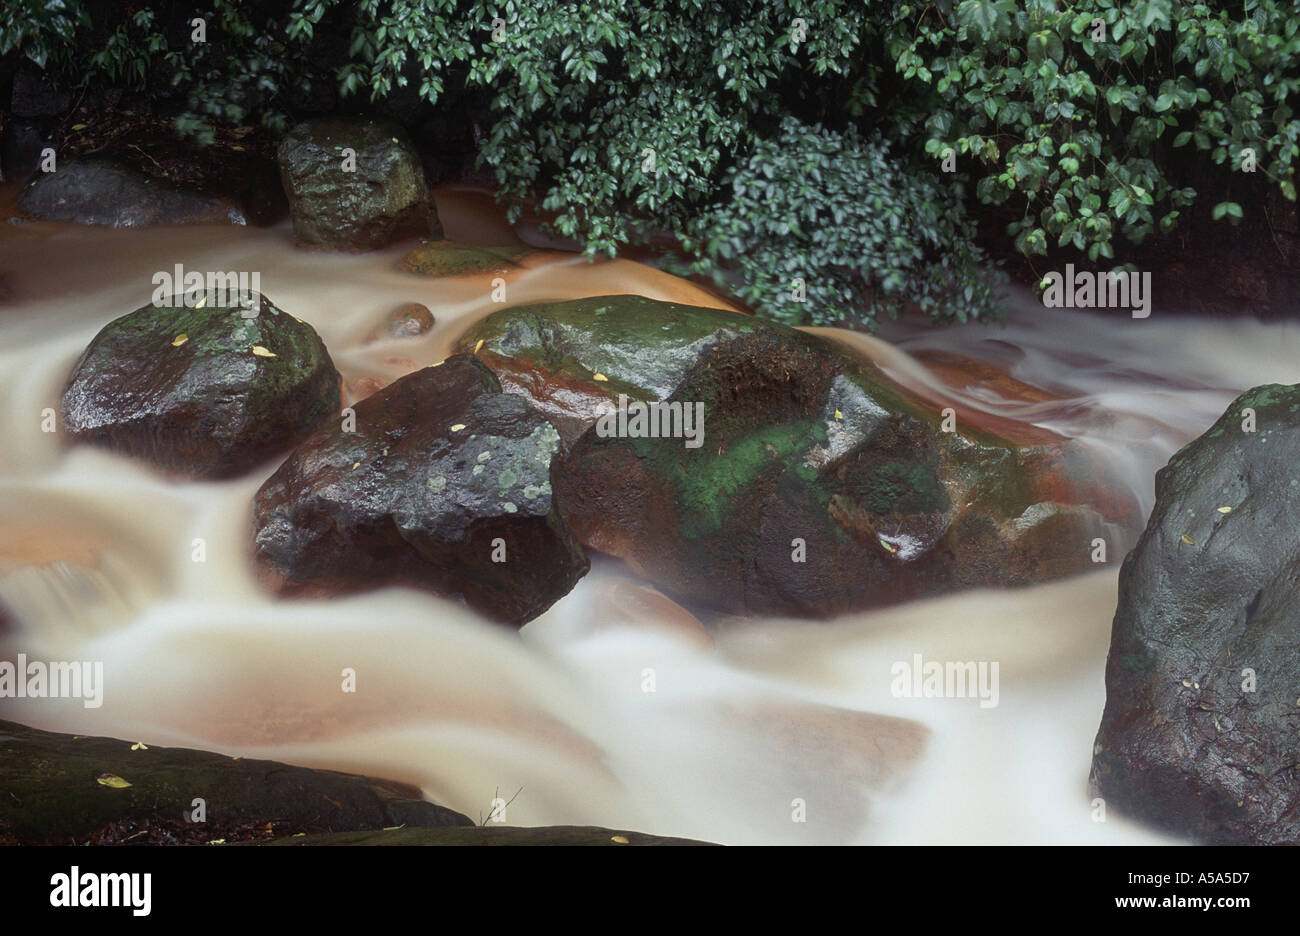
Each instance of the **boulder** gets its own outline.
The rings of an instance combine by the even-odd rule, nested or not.
[[[414,337],[427,333],[435,324],[435,318],[427,306],[417,302],[410,302],[402,305],[393,310],[382,324],[373,329],[368,338],[370,342],[387,339]]]
[[[296,125],[279,144],[278,155],[282,183],[288,199],[295,235],[304,242],[355,250],[377,249],[403,237],[441,236],[442,231],[419,157],[400,125],[388,119],[340,116],[315,119]],[[356,170],[351,171],[352,158],[344,150],[353,151]]]
[[[1106,673],[1106,703],[1094,750],[1091,784],[1111,809],[1145,820],[1166,831],[1210,844],[1300,844],[1300,479],[1300,386],[1258,386],[1237,399],[1208,432],[1178,452],[1156,476],[1157,501],[1144,534],[1123,564]]]
[[[425,242],[418,245],[406,254],[397,264],[399,269],[427,276],[444,276],[474,273],[506,273],[519,267],[521,258],[537,252],[523,245],[505,246],[477,246],[463,245],[447,240]]]
[[[503,387],[530,400],[550,418],[569,447],[556,488],[566,516],[584,545],[620,557],[669,595],[690,605],[730,613],[770,613],[822,617],[960,588],[1027,584],[1092,568],[1092,541],[1099,536],[1114,543],[1137,524],[1137,504],[1085,452],[1040,429],[1031,444],[964,424],[944,432],[942,416],[888,379],[880,369],[819,337],[739,314],[624,295],[508,309],[491,315],[464,334],[457,347],[473,350],[500,376]],[[669,419],[703,412],[702,435],[692,441],[683,422],[678,436],[649,437],[632,422],[638,403],[666,403]],[[599,419],[621,404],[628,419]]]
[[[418,788],[392,781],[182,748],[170,748],[124,740],[47,732],[6,721],[0,723],[0,844],[190,844],[266,840],[275,835],[322,834],[405,825],[427,827],[474,826],[467,816],[423,800]],[[204,800],[205,821],[195,823],[195,797]]]
[[[242,208],[230,200],[200,193],[149,177],[135,169],[110,157],[91,156],[64,160],[53,173],[40,172],[17,194],[16,205],[25,216],[33,219],[63,221],[123,228],[210,223],[245,224]]]
[[[408,584],[463,598],[469,606],[494,619],[521,626],[567,593],[588,570],[588,560],[560,514],[552,489],[553,457],[559,449],[558,434],[539,412],[519,396],[503,393],[494,375],[472,356],[460,355],[402,378],[356,404],[354,432],[341,425],[325,427],[303,443],[257,493],[254,506],[257,557],[270,583],[283,590],[323,593],[388,584]]]
[[[233,476],[296,444],[339,411],[340,378],[323,343],[311,326],[277,308],[270,300],[253,293],[221,298],[215,289],[204,294],[201,306],[185,307],[183,296],[172,296],[170,305],[148,305],[111,322],[94,338],[73,369],[61,399],[62,428],[74,441],[92,444],[146,460],[163,469],[205,479]]]

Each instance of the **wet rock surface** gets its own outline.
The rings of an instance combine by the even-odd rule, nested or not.
[[[222,297],[214,290],[203,295],[203,306],[185,307],[183,296],[172,296],[171,305],[143,307],[108,324],[92,341],[75,366],[61,397],[61,426],[75,442],[93,444],[149,461],[159,468],[196,477],[221,478],[237,474],[296,444],[339,411],[340,377],[315,329],[255,294]]]
[[[399,269],[428,276],[445,276],[475,273],[505,273],[518,268],[520,259],[535,251],[525,246],[473,246],[460,244],[447,240],[427,242],[416,246],[397,263]]]
[[[404,237],[428,236],[441,237],[442,231],[418,155],[401,126],[385,118],[327,117],[300,123],[287,134],[278,149],[281,178],[288,199],[295,235],[306,243],[356,250],[376,249]],[[355,154],[355,171],[348,171],[351,162],[346,149]]]
[[[273,586],[317,593],[387,584],[410,584],[463,598],[472,608],[506,623],[523,624],[565,595],[588,570],[588,560],[559,512],[552,490],[552,461],[559,447],[558,434],[542,415],[519,396],[503,393],[494,375],[472,356],[459,355],[404,377],[356,404],[354,432],[330,425],[302,444],[256,494],[254,513],[257,557]]]
[[[382,324],[376,327],[368,337],[368,341],[414,337],[427,333],[435,324],[435,318],[427,306],[416,302],[404,304],[393,310]]]
[[[617,830],[591,826],[546,826],[540,827],[472,826],[462,827],[388,829],[380,831],[349,832],[278,839],[261,843],[268,846],[365,845],[509,845],[620,846],[710,845],[714,843],[695,840],[653,835],[629,830]]]
[[[1269,385],[1253,389],[1236,400],[1208,432],[1177,453],[1157,475],[1157,502],[1143,537],[1124,562],[1106,672],[1107,702],[1093,752],[1092,785],[1108,807],[1201,842],[1228,844],[1298,844],[1300,834],[1300,576],[1300,387]],[[1247,410],[1254,410],[1255,432],[1242,430]]]
[[[152,179],[128,165],[108,157],[84,157],[62,162],[54,172],[41,172],[17,195],[16,206],[29,218],[124,228],[208,223],[245,224],[244,212],[235,202],[183,188],[161,180]]]
[[[0,831],[0,844],[202,844],[220,839],[228,842],[265,840],[275,835],[322,834],[405,825],[426,827],[473,826],[471,819],[454,811],[422,800],[419,789],[393,781],[181,748],[141,745],[133,741],[48,732],[0,720]],[[206,822],[185,821],[194,817],[194,798],[203,798]]]
[[[620,557],[674,598],[719,611],[822,617],[959,588],[1027,584],[1089,569],[1091,542],[1136,522],[1136,505],[1127,499],[1105,498],[1110,514],[1093,507],[1099,489],[1119,490],[1090,459],[1061,440],[1031,446],[965,427],[942,432],[941,415],[910,396],[875,367],[818,337],[733,313],[621,296],[509,309],[492,315],[467,332],[457,347],[472,349],[501,376],[503,386],[535,402],[571,446],[557,486],[563,509],[584,545]],[[623,397],[625,402],[678,403],[680,414],[704,412],[703,436],[693,448],[684,436],[647,437],[648,425],[604,435],[596,421]]]

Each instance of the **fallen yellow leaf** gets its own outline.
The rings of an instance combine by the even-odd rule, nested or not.
[[[593,379],[597,381],[606,382],[609,380],[604,374],[598,372],[593,374]]]
[[[479,339],[476,344],[473,351],[474,354],[477,354],[482,347],[484,343],[484,339]]]
[[[97,778],[97,782],[104,786],[115,789],[131,788],[132,784],[120,777],[112,774],[104,773]]]
[[[261,345],[256,345],[251,348],[253,354],[262,357],[276,357],[277,355]]]
[[[1181,537],[1182,542],[1188,545],[1196,545],[1194,541],[1188,535],[1184,534]]]
[[[620,835],[612,836],[611,841],[618,844],[629,844],[629,839]]]
[[[147,746],[142,742],[137,742],[132,745],[131,749],[132,751],[141,750],[148,750]]]
[[[465,424],[455,424],[450,427],[450,431],[455,432],[461,431],[466,428]]]
[[[171,343],[173,347],[179,347],[188,341],[188,335],[183,333],[174,338]]]
[[[1217,509],[1219,513],[1225,514],[1229,513],[1234,509],[1229,506],[1225,506]]]
[[[843,415],[840,410],[836,409],[834,413],[835,420],[843,420]]]

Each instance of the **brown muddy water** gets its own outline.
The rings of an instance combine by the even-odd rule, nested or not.
[[[89,710],[78,700],[5,700],[0,716],[41,727],[368,773],[417,783],[430,798],[476,818],[522,789],[506,813],[510,825],[592,824],[733,843],[1138,843],[1163,839],[1113,814],[1096,823],[1086,787],[1091,747],[1104,702],[1103,672],[1121,553],[1094,574],[1022,590],[968,592],[828,622],[730,619],[706,634],[686,611],[640,587],[618,563],[601,559],[572,593],[516,635],[438,597],[399,588],[328,601],[272,600],[257,587],[250,564],[250,498],[274,465],[220,484],[171,481],[132,461],[89,448],[67,448],[40,426],[81,350],[105,323],[150,301],[153,273],[170,269],[260,271],[262,292],[318,330],[353,392],[442,359],[466,324],[494,309],[486,276],[427,279],[393,268],[408,246],[356,256],[295,249],[288,226],[117,231],[34,222],[0,225],[0,599],[18,620],[0,639],[0,657],[104,661],[104,703]],[[1158,307],[1146,321],[1046,309],[1017,294],[1007,325],[933,329],[889,324],[879,338],[836,332],[928,399],[973,414],[1045,428],[1097,447],[1149,511],[1155,471],[1176,449],[1206,429],[1240,390],[1262,383],[1300,381],[1300,328],[1282,323],[1188,321]],[[556,252],[507,276],[509,304],[620,293],[724,307],[726,302],[690,283],[630,260],[595,263]],[[977,699],[894,698],[891,664],[925,660],[998,662],[998,705],[981,708]],[[467,243],[511,243],[515,236],[481,193],[443,188],[437,201],[449,238]],[[392,309],[412,300],[429,306],[438,324],[422,337],[366,342]],[[357,693],[339,691],[344,667],[357,672]],[[194,562],[195,540],[203,540],[207,560]],[[806,822],[791,821],[801,800]]]

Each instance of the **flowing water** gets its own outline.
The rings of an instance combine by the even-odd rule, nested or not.
[[[1103,675],[1120,555],[1093,574],[1027,589],[967,592],[828,622],[727,619],[706,633],[687,612],[637,585],[617,562],[599,559],[574,591],[518,634],[487,623],[454,603],[402,588],[326,601],[272,600],[255,584],[250,562],[250,498],[275,463],[238,480],[203,483],[169,481],[134,462],[85,447],[68,449],[40,426],[78,354],[105,322],[149,302],[155,271],[259,270],[263,293],[319,330],[353,394],[443,358],[466,323],[495,309],[485,277],[427,279],[393,269],[404,248],[351,257],[296,249],[288,227],[115,231],[40,223],[4,225],[0,238],[0,596],[15,620],[0,638],[2,658],[104,661],[106,687],[101,709],[66,700],[5,700],[0,716],[41,727],[368,773],[416,783],[433,799],[479,819],[500,793],[511,825],[597,824],[734,843],[1155,842],[1161,837],[1113,814],[1097,823],[1085,788],[1092,742],[1104,701]],[[1047,428],[1099,449],[1149,511],[1156,468],[1213,422],[1239,390],[1262,383],[1300,381],[1300,331],[1294,325],[1166,319],[1158,306],[1147,321],[1047,310],[1018,294],[1006,325],[931,329],[890,324],[880,338],[832,333],[874,357],[891,375],[938,403]],[[629,260],[593,264],[556,252],[507,276],[510,304],[623,292],[725,308],[726,303],[694,285]],[[1000,663],[999,705],[983,709],[975,699],[894,698],[890,664],[923,659]],[[515,238],[480,194],[444,188],[437,196],[449,237],[467,243],[503,243]],[[430,306],[438,325],[419,338],[366,340],[394,306],[413,300]],[[344,667],[356,669],[357,693],[339,689]]]

